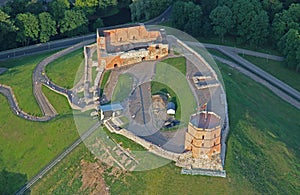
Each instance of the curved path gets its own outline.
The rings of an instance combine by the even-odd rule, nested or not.
[[[285,83],[276,78],[248,61],[238,55],[240,52],[258,57],[268,58],[269,59],[273,59],[279,61],[283,60],[283,58],[278,56],[266,54],[258,52],[253,52],[249,50],[239,49],[232,47],[218,45],[212,44],[201,44],[197,42],[187,42],[188,45],[199,47],[204,47],[214,49],[219,51],[229,57],[237,63],[232,62],[219,57],[218,59],[227,64],[233,67],[238,67],[247,70],[247,74],[244,70],[243,73],[249,76],[251,74],[256,75],[254,80],[258,81],[259,79],[263,79],[264,83],[268,83],[267,87],[270,89],[277,95],[294,106],[300,109],[299,105],[300,103],[300,92],[291,87]],[[254,76],[249,77],[254,78]]]
[[[66,89],[59,86],[50,81],[50,79],[46,76],[45,72],[45,68],[48,64],[61,57],[69,53],[82,47],[87,44],[89,44],[95,40],[87,40],[89,41],[82,42],[71,47],[56,53],[50,56],[43,60],[38,64],[34,70],[33,75],[33,92],[36,99],[44,115],[45,116],[39,117],[33,116],[23,111],[19,108],[18,103],[16,99],[12,89],[8,86],[0,84],[0,92],[7,98],[11,108],[14,113],[18,116],[27,120],[34,121],[48,121],[55,117],[58,114],[54,108],[43,93],[42,90],[42,85],[46,86],[50,89],[67,97],[70,104],[73,108],[78,109],[82,108],[86,105],[80,104],[78,100],[71,90]]]

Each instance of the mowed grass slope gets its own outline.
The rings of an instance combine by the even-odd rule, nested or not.
[[[0,95],[0,151],[0,173],[1,177],[0,182],[0,194],[12,194],[36,174],[56,156],[60,153],[76,139],[78,135],[71,110],[65,97],[59,95],[43,86],[43,91],[60,115],[48,122],[35,122],[27,121],[13,114],[11,111],[7,100],[4,96]],[[44,58],[54,52],[43,54],[8,61],[0,62],[1,66],[10,68],[7,72],[0,76],[0,83],[6,84],[11,86],[16,94],[20,106],[24,111],[35,114],[38,113],[39,109],[32,92],[32,73],[35,66]]]
[[[112,97],[111,102],[121,102],[125,99],[129,97],[131,90],[132,92],[133,78],[128,74],[121,74],[118,79],[118,81],[114,89]]]
[[[65,88],[71,89],[73,86],[75,80],[75,83],[79,81],[84,72],[84,60],[83,49],[79,49],[77,50],[72,52],[68,54],[63,57],[59,58],[46,66],[46,73],[50,80],[54,82],[56,84]],[[77,76],[77,72],[78,70],[78,74]]]
[[[27,121],[18,117],[11,112],[6,98],[0,95],[0,108],[1,106],[0,118],[0,170],[6,170],[13,173],[23,174],[26,175],[26,180],[19,182],[14,179],[4,182],[11,184],[12,188],[8,194],[14,193],[14,191],[21,187],[28,180],[36,174],[57,155],[61,152],[79,136],[74,125],[73,117],[61,117],[48,122],[39,123]]]
[[[275,77],[289,85],[295,89],[299,91],[300,91],[300,73],[298,73],[293,70],[287,68],[284,64],[284,62],[277,61],[264,58],[257,57],[253,56],[245,55],[239,55],[255,65],[267,72],[271,74]]]
[[[298,138],[300,126],[300,111],[280,99],[267,89],[247,77],[223,64],[218,63],[222,72],[226,87],[229,107],[230,129],[225,168],[227,172],[227,178],[217,178],[215,177],[180,175],[180,169],[172,163],[158,169],[141,172],[135,172],[126,174],[120,179],[115,179],[108,175],[105,175],[106,180],[111,189],[111,194],[200,194],[241,194],[256,194],[260,193],[273,194],[297,194],[300,189],[299,174],[300,155]],[[72,176],[63,179],[63,181],[57,176],[61,173],[57,172],[49,176],[47,180],[43,180],[43,184],[47,185],[55,180],[54,185],[59,188],[61,182],[70,180]],[[127,139],[122,138],[122,142],[125,143]],[[75,157],[77,152],[70,154]],[[115,136],[116,140],[121,139]],[[65,188],[72,188],[72,185]]]
[[[32,77],[34,69],[38,63],[48,56],[55,52],[50,52],[48,53],[40,54],[31,56],[14,59],[12,60],[0,61],[0,67],[8,68],[8,71],[0,75],[0,84],[4,84],[12,87],[20,108],[26,112],[34,115],[41,116],[42,113],[33,95],[32,81]]]

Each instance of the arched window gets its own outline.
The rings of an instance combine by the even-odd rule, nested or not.
[[[204,147],[204,143],[202,143],[202,147]]]
[[[204,139],[204,135],[202,135],[202,139]]]

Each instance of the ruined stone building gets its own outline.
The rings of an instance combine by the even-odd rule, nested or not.
[[[189,123],[185,138],[185,149],[192,151],[193,158],[198,158],[201,156],[206,155],[209,157],[216,154],[220,154],[221,148],[221,142],[220,144],[221,136],[221,118],[212,112],[201,112],[192,115]]]
[[[141,62],[145,60],[155,60],[160,59],[168,55],[169,49],[164,30],[156,31],[148,31],[143,24],[138,26],[129,26],[126,28],[121,28],[105,30],[97,29],[97,49],[98,61],[99,65],[105,67],[105,69],[111,69]]]

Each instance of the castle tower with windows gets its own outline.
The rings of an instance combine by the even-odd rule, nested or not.
[[[200,112],[192,115],[189,123],[185,138],[185,149],[192,151],[193,158],[198,158],[201,156],[206,155],[209,157],[216,154],[220,154],[221,148],[221,142],[220,144],[221,136],[221,120],[219,116],[212,112]]]

